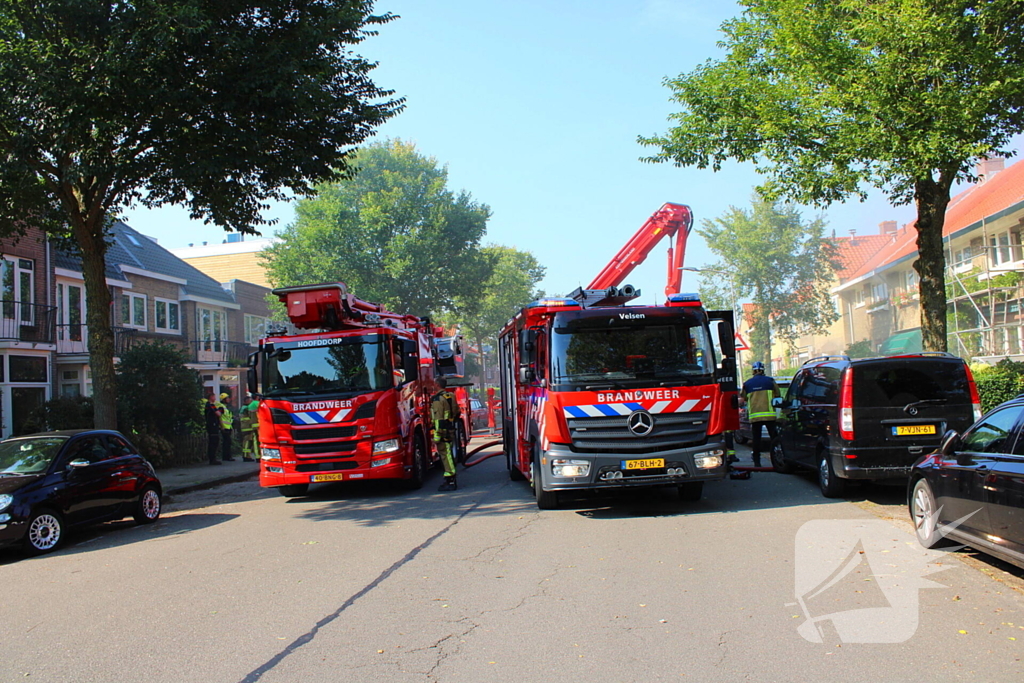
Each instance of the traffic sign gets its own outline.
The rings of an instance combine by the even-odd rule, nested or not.
[[[749,351],[751,350],[749,346],[741,334],[737,332],[734,339],[736,351]]]

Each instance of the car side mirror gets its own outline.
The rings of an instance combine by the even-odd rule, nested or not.
[[[955,430],[950,429],[946,431],[942,438],[938,449],[941,455],[948,458],[952,456],[962,449],[963,445],[962,436]],[[965,453],[958,456],[958,462],[962,457],[971,460]]]
[[[67,465],[68,469],[78,469],[89,466],[92,463],[88,460],[84,459],[78,459],[70,461]]]

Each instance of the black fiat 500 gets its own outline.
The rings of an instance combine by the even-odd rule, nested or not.
[[[105,430],[73,430],[35,434],[0,441],[0,547],[21,542],[29,553],[38,554],[52,551],[61,544],[69,528],[120,519],[130,515],[140,524],[155,522],[159,517],[162,505],[162,487],[151,465],[121,433]]]

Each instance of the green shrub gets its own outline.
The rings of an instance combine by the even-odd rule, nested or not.
[[[845,354],[851,358],[862,358],[874,356],[878,354],[872,350],[871,343],[869,340],[862,340],[849,344],[845,352]]]
[[[87,428],[93,428],[93,402],[90,397],[78,396],[62,396],[46,402],[31,412],[23,427],[26,433]]]
[[[135,434],[147,434],[167,440],[170,436],[190,432],[192,425],[201,423],[202,384],[198,372],[186,367],[188,357],[184,350],[163,342],[139,344],[123,354],[117,368],[118,405],[119,411],[118,419],[123,431]]]
[[[987,412],[1001,403],[1015,397],[1024,391],[1024,363],[1016,362],[1005,359],[994,366],[981,364],[976,364],[971,366],[980,397],[983,412]]]

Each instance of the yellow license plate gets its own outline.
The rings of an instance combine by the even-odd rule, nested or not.
[[[933,435],[937,433],[936,426],[934,425],[906,425],[902,426],[897,426],[893,427],[895,436]]]
[[[622,461],[622,468],[628,470],[636,470],[660,468],[665,468],[665,459],[638,459],[636,460],[632,460]]]
[[[310,481],[314,483],[337,481],[342,481],[344,476],[342,473],[337,473],[333,474],[319,474],[310,476]]]

